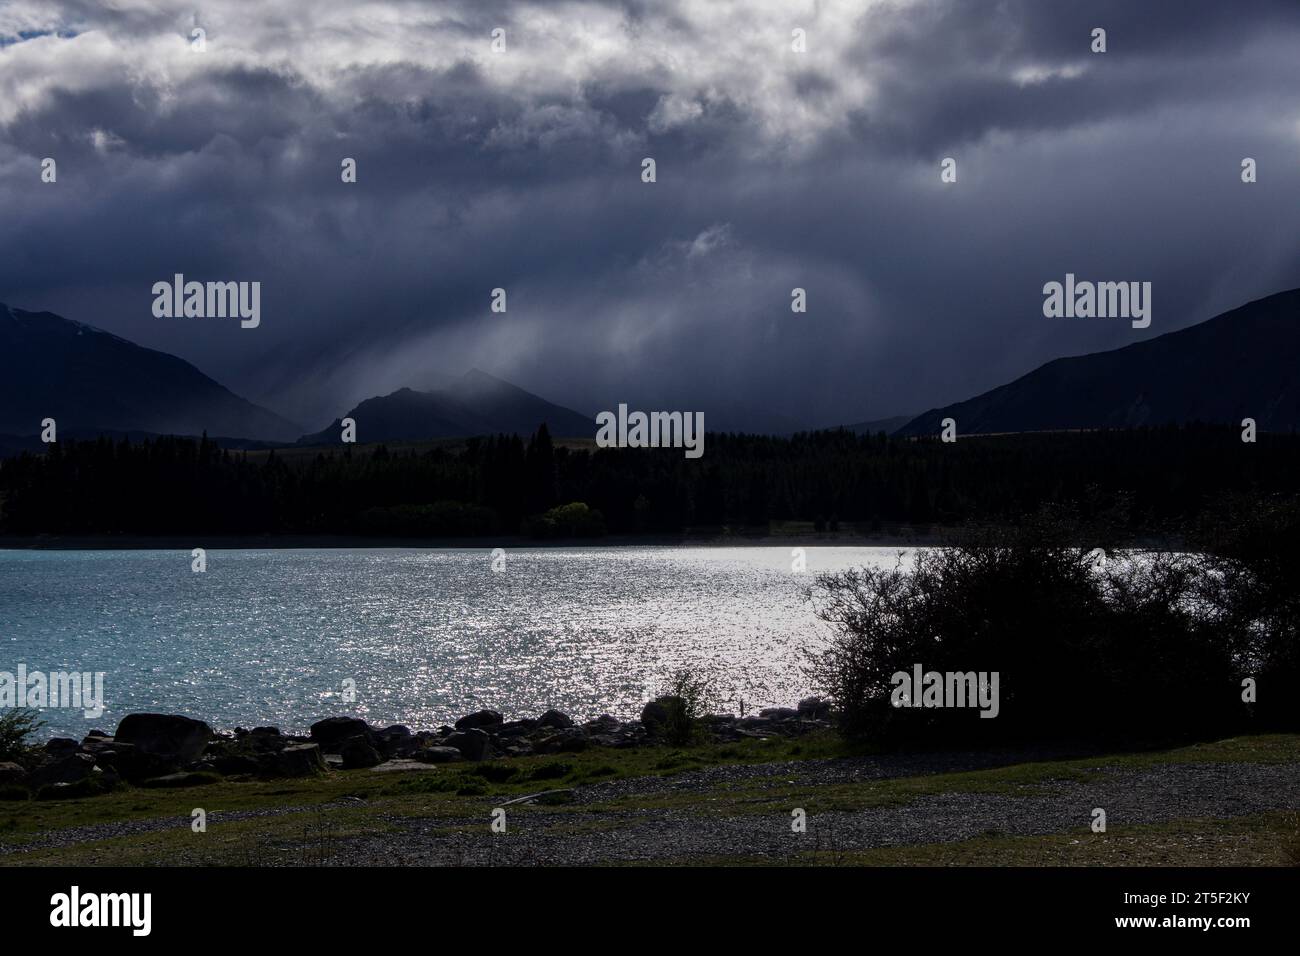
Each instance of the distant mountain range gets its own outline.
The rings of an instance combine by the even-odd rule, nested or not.
[[[198,435],[205,432],[224,446],[234,448],[292,444],[334,444],[340,441],[339,419],[321,432],[303,436],[304,427],[243,399],[176,356],[143,347],[89,325],[46,312],[30,312],[0,304],[0,457],[42,447],[38,436],[43,418],[55,418],[61,439],[105,436],[138,440],[155,434]],[[555,437],[593,436],[594,419],[550,402],[475,368],[442,390],[422,392],[406,389],[366,400],[346,414],[358,422],[358,442],[435,439],[497,433],[532,434],[543,421]]]
[[[300,438],[299,445],[340,444],[343,417],[356,421],[356,439],[358,443],[410,441],[502,433],[528,436],[534,433],[540,424],[545,423],[553,437],[592,437],[595,432],[594,419],[550,402],[478,369],[473,369],[444,389],[432,391],[420,391],[404,388],[386,395],[365,400],[321,431]]]
[[[954,418],[958,435],[1107,427],[1114,428],[1196,422],[1239,425],[1244,417],[1254,418],[1260,431],[1288,431],[1300,426],[1300,292],[1299,288],[1257,300],[1196,325],[1115,350],[1054,360],[1010,383],[967,400],[922,414],[897,431],[904,436],[939,434],[943,418]]]
[[[209,435],[227,447],[257,447],[269,444],[340,444],[342,417],[355,419],[359,443],[414,441],[499,433],[531,435],[544,421],[554,437],[593,437],[594,418],[555,404],[476,368],[438,390],[418,391],[407,388],[365,400],[319,432],[303,435],[303,428],[236,395],[180,358],[133,344],[101,330],[45,312],[29,312],[0,304],[0,456],[39,447],[40,420],[55,418],[62,438],[101,434],[139,438],[150,434]],[[954,418],[959,434],[1134,426],[1194,422],[1239,424],[1244,417],[1254,418],[1262,431],[1300,428],[1300,292],[1299,288],[1261,299],[1188,328],[1111,351],[1054,360],[1010,383],[977,396],[912,418],[881,419],[843,426],[858,433],[885,431],[905,436],[938,434],[943,418]],[[715,418],[711,431],[725,426]]]
[[[203,433],[285,441],[301,433],[302,427],[236,395],[183,360],[169,354],[145,348],[88,325],[45,312],[29,312],[0,304],[0,432],[24,437],[39,433],[41,420],[53,417],[61,435],[117,431],[196,435]]]

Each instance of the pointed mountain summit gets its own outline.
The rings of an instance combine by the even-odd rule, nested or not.
[[[1012,382],[962,402],[926,412],[899,430],[897,435],[938,435],[943,418],[954,418],[958,434],[968,434],[1175,424],[1198,422],[1239,425],[1243,418],[1253,418],[1262,431],[1287,431],[1300,427],[1300,288],[1259,299],[1198,324],[1115,350],[1055,360]]]
[[[0,304],[0,433],[29,436],[40,432],[42,418],[55,418],[61,434],[96,432],[142,432],[163,434],[228,436],[252,439],[289,440],[301,427],[238,396],[181,358],[143,347],[97,328],[47,312],[31,312]]]
[[[532,434],[540,423],[546,422],[552,435],[558,437],[592,437],[595,432],[594,416],[587,416],[550,402],[521,388],[474,367],[452,385],[450,391],[461,403],[492,423],[497,431],[526,435]]]
[[[554,437],[592,437],[595,433],[594,419],[550,402],[521,388],[478,369],[472,369],[443,389],[424,391],[403,388],[389,394],[366,399],[321,431],[300,438],[299,445],[336,444],[341,441],[341,418],[353,418],[357,424],[357,439],[360,443],[427,440],[502,433],[529,436],[544,422]]]

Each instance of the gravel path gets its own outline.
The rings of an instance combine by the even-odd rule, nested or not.
[[[12,840],[0,839],[0,866],[6,855],[17,854],[39,849],[61,847],[107,839],[175,829],[190,829],[192,820],[189,815],[183,816],[94,824],[24,835]],[[240,820],[313,811],[340,804],[317,804],[309,806],[276,807],[242,811],[211,812],[206,816],[209,825]]]
[[[507,833],[494,835],[489,828],[491,810],[502,798],[466,800],[473,817],[457,820],[382,815],[395,832],[329,841],[325,862],[336,865],[506,865],[647,862],[715,856],[784,859],[808,850],[848,850],[961,841],[992,831],[1010,835],[1046,835],[1087,827],[1094,807],[1105,808],[1110,833],[1125,826],[1192,818],[1226,818],[1280,809],[1300,809],[1300,764],[1203,763],[1172,764],[1136,770],[1099,766],[1100,774],[1086,783],[1060,780],[1022,795],[954,793],[920,797],[906,805],[808,815],[806,833],[792,833],[790,811],[721,816],[678,807],[607,811],[583,808],[625,798],[654,798],[709,791],[732,783],[790,788],[851,784],[1052,759],[1048,751],[908,755],[722,766],[665,777],[634,778],[578,787],[565,811],[533,807],[507,811]],[[0,863],[7,855],[190,826],[188,816],[85,826],[47,832],[10,844],[0,839]],[[317,811],[320,805],[209,814],[210,827],[235,820]],[[291,865],[304,860],[300,845],[288,845],[255,856],[269,865]],[[203,862],[198,858],[158,862]],[[281,843],[294,844],[287,831]]]
[[[1193,818],[1226,818],[1281,809],[1300,809],[1300,765],[1222,764],[1172,764],[1145,770],[1111,770],[1085,785],[1062,781],[1047,793],[1022,796],[958,793],[922,797],[906,805],[808,815],[806,834],[792,833],[790,812],[703,818],[687,809],[648,810],[617,814],[534,812],[510,816],[507,834],[492,835],[486,806],[479,832],[448,833],[427,821],[396,821],[404,832],[348,841],[337,849],[331,862],[341,865],[573,865],[739,856],[783,860],[810,849],[843,851],[902,845],[963,841],[991,831],[1009,835],[1047,835],[1089,826],[1093,807],[1105,808],[1109,833],[1127,826]]]

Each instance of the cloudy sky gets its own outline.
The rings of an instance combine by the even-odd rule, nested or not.
[[[5,0],[0,14],[0,302],[63,314],[190,360],[233,390],[317,429],[363,398],[404,386],[427,387],[476,365],[586,413],[615,406],[703,410],[711,427],[822,425],[918,412],[999,385],[1056,356],[1111,348],[1176,329],[1300,281],[1300,3],[1208,0],[939,2],[655,0],[608,2],[221,0],[196,6],[164,0]],[[1044,319],[1041,286],[1068,273],[1091,279],[1153,282],[1153,323],[1143,331],[1122,320]],[[151,285],[178,272],[197,280],[260,280],[262,324],[153,317]],[[40,183],[42,158],[57,159],[58,183]],[[1241,183],[1241,158],[1257,159],[1258,183]],[[808,313],[791,313],[791,288],[807,289]],[[507,314],[489,311],[492,288],[507,289]],[[357,159],[358,183],[341,182],[342,158]],[[957,183],[940,182],[942,158],[957,160]],[[1093,27],[1107,30],[1107,53],[1090,52]],[[641,182],[642,158],[657,160],[657,183]],[[193,27],[206,31],[206,50],[192,50]],[[806,53],[792,50],[793,30],[806,31]],[[505,52],[492,51],[495,28],[504,29]]]

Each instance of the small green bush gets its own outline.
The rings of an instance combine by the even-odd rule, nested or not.
[[[0,761],[11,761],[26,765],[31,761],[31,746],[29,739],[44,723],[37,711],[23,708],[0,712]]]
[[[667,719],[660,732],[667,743],[677,746],[685,745],[700,736],[699,720],[706,714],[712,692],[710,680],[688,669],[680,669],[672,675],[665,689],[656,699],[667,711]]]
[[[530,517],[524,521],[521,530],[524,535],[536,538],[594,537],[604,535],[606,531],[605,520],[601,512],[581,502],[574,502],[552,508],[543,514]]]

